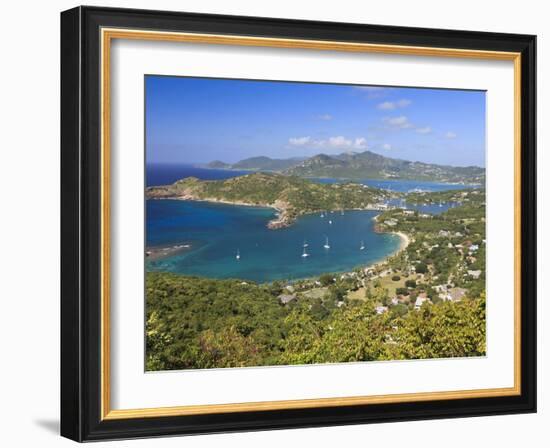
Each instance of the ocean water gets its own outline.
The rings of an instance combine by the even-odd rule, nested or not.
[[[225,179],[239,176],[250,173],[250,171],[226,170],[204,168],[186,164],[150,164],[146,166],[146,185],[151,186],[166,185],[171,184],[180,179],[193,176],[203,180],[208,180]]]
[[[315,276],[325,272],[342,272],[379,261],[398,250],[401,241],[397,235],[374,233],[373,228],[373,218],[378,213],[373,211],[349,211],[342,215],[337,212],[328,214],[322,219],[319,214],[306,215],[300,218],[290,227],[274,230],[267,229],[266,224],[276,215],[272,209],[174,200],[147,200],[147,247],[162,247],[189,244],[190,250],[163,259],[146,261],[146,270],[164,271],[215,278],[236,278],[261,282],[268,282],[281,279],[290,280]],[[303,257],[304,243],[309,244],[305,249],[309,256]],[[331,249],[324,249],[327,237]],[[359,250],[362,240],[366,249]],[[235,259],[238,252],[241,259]]]

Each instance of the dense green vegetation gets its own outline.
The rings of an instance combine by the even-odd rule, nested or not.
[[[378,314],[375,308],[377,297],[353,300],[346,297],[346,290],[354,282],[335,280],[329,287],[330,293],[321,298],[309,298],[305,295],[285,305],[281,304],[278,297],[284,289],[282,284],[259,285],[237,280],[216,280],[161,273],[148,273],[146,281],[147,302],[146,317],[146,370],[160,370],[293,364],[447,357],[479,356],[485,354],[485,296],[469,297],[457,303],[424,304],[419,311],[404,313],[397,312]]]

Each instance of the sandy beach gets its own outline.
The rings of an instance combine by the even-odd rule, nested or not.
[[[379,265],[383,264],[390,258],[398,254],[404,250],[410,243],[410,237],[406,234],[402,232],[384,232],[394,234],[400,237],[400,243],[399,247],[396,251],[384,258],[384,259],[370,265],[366,266],[363,268],[365,271],[376,268]],[[374,219],[377,217],[373,218]]]
[[[410,237],[406,234],[402,232],[390,232],[397,235],[401,238],[401,243],[398,251],[396,252],[400,252],[406,248],[410,243]]]

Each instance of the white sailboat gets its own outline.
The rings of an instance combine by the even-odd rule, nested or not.
[[[332,225],[332,220],[329,220],[329,225]]]
[[[309,246],[309,243],[308,245],[307,240],[304,240],[303,247],[305,248]]]
[[[324,216],[323,212],[321,212],[320,217],[323,218],[324,218]]]
[[[309,256],[310,255],[306,252],[306,248],[304,246],[303,251],[303,252],[301,256],[304,258]]]
[[[330,249],[330,247],[328,237],[326,237],[326,241],[323,247],[326,249]]]
[[[364,250],[365,248],[364,242],[365,241],[361,240],[360,250]]]
[[[237,259],[235,260],[240,260],[240,252],[238,249],[235,257]]]

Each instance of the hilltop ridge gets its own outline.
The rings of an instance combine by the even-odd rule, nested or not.
[[[433,164],[387,157],[367,150],[363,152],[347,152],[336,155],[318,154],[312,157],[306,158],[274,159],[263,156],[248,158],[233,164],[217,161],[210,162],[207,166],[213,168],[258,171],[272,171],[300,177],[322,177],[346,179],[398,179],[470,184],[483,184],[485,180],[485,168],[474,166],[465,167]]]

